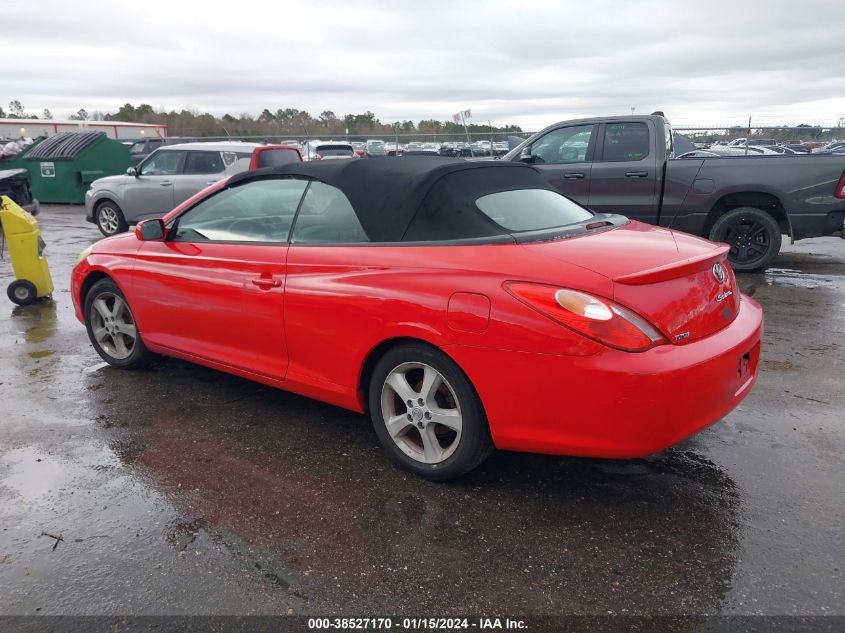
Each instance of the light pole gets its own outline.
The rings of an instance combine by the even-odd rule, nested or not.
[[[630,108],[631,112],[631,116],[633,116],[636,108],[634,107],[636,106],[631,106]]]

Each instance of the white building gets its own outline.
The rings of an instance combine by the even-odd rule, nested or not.
[[[14,119],[0,118],[0,138],[16,139],[25,137],[34,138],[40,136],[51,136],[60,132],[103,131],[110,138],[120,140],[124,139],[163,138],[167,137],[167,126],[160,124],[151,124],[111,121],[88,121],[66,120],[32,119]]]

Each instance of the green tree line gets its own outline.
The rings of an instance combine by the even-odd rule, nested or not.
[[[371,110],[360,114],[339,115],[330,110],[326,110],[315,116],[306,111],[293,108],[263,109],[257,117],[249,113],[225,114],[220,117],[193,109],[173,110],[169,111],[157,110],[148,104],[134,105],[127,102],[114,113],[89,112],[83,108],[69,118],[76,120],[103,120],[167,125],[170,136],[218,137],[223,136],[289,136],[295,138],[303,136],[381,135],[404,134],[463,134],[464,126],[450,121],[430,120],[381,122]],[[47,108],[39,115],[27,112],[19,100],[9,102],[9,113],[0,108],[0,118],[53,119],[52,113]],[[493,132],[501,134],[508,133],[518,134],[522,132],[520,126],[512,125],[497,127],[468,123],[468,130],[476,135]]]

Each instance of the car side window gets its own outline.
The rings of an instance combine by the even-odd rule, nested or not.
[[[148,176],[155,175],[173,175],[177,174],[181,160],[185,153],[184,151],[164,150],[159,150],[150,155],[140,166],[139,170],[139,174]]]
[[[610,123],[605,126],[602,142],[602,153],[601,161],[606,162],[613,162],[636,161],[643,159],[649,154],[649,134],[647,124],[640,122],[633,122],[629,123]]]
[[[343,192],[336,188],[314,180],[304,196],[301,207],[296,219],[291,242],[301,244],[331,243],[335,244],[368,242],[369,238],[363,228],[351,204]]]
[[[222,190],[200,202],[178,217],[169,240],[180,242],[242,242],[287,243],[295,214],[308,184],[306,179],[277,178],[252,181]]]
[[[532,144],[530,152],[531,162],[535,164],[563,164],[585,162],[594,125],[580,125],[554,129],[538,139]]]
[[[188,151],[185,162],[183,173],[187,175],[206,174],[213,174],[222,172],[224,169],[224,164],[221,158],[220,152],[212,151]]]

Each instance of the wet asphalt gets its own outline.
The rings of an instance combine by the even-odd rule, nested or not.
[[[0,299],[0,614],[534,614],[845,614],[845,241],[830,237],[788,245],[767,274],[740,276],[741,286],[763,304],[767,321],[759,382],[751,395],[727,418],[677,447],[645,460],[613,461],[499,453],[473,474],[450,484],[427,483],[394,468],[382,452],[368,420],[353,413],[181,361],[163,359],[147,370],[130,372],[107,368],[90,346],[84,328],[74,318],[67,285],[77,253],[100,236],[80,207],[44,206],[40,220],[57,289],[53,301],[21,308]],[[0,263],[0,285],[4,288],[13,277],[8,259]]]

